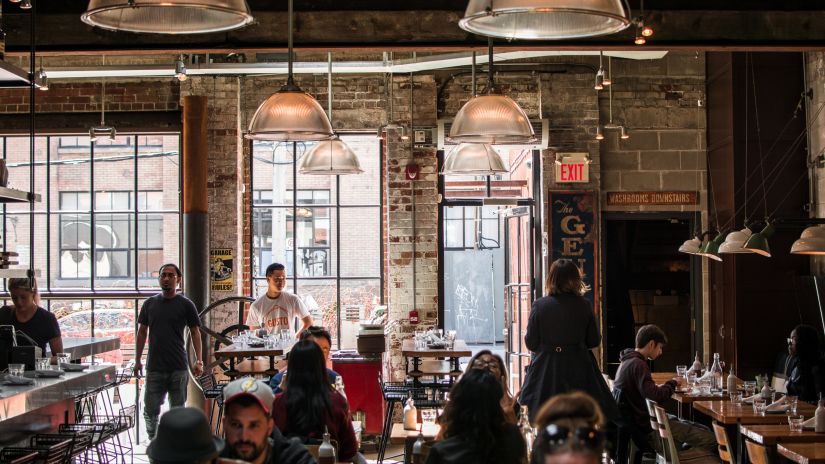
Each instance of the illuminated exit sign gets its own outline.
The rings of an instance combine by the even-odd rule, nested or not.
[[[587,153],[557,153],[555,164],[555,183],[585,183],[589,182],[589,167],[590,161]]]

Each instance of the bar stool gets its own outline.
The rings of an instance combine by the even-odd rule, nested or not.
[[[87,462],[104,463],[118,462],[118,450],[113,441],[115,436],[115,426],[113,422],[103,422],[101,423],[88,423],[60,424],[59,429],[59,433],[73,433],[77,434],[84,433],[92,437],[88,450],[94,450],[94,455],[89,457]],[[106,445],[111,442],[109,446]]]
[[[196,379],[203,393],[206,400],[211,401],[212,406],[210,410],[209,418],[210,428],[211,426],[217,435],[220,431],[222,415],[224,406],[223,401],[223,389],[225,385],[217,383],[214,374],[204,374]],[[214,413],[217,405],[218,412],[216,424],[213,427]]]
[[[37,462],[43,464],[62,464],[69,461],[72,447],[73,439],[66,439],[58,442],[37,447],[33,446],[25,447],[6,447],[0,454],[0,460],[6,460],[7,456],[16,459],[21,459],[33,453],[37,456],[33,461],[22,461],[25,462]]]
[[[70,459],[79,457],[82,453],[84,462],[88,461],[87,456],[87,452],[91,445],[92,437],[86,433],[72,434],[40,434],[36,435],[30,439],[30,447],[37,448],[47,447],[68,440],[72,440],[68,456]]]
[[[0,451],[0,463],[5,464],[26,464],[35,463],[39,456],[39,453],[26,448],[14,448],[8,447]]]

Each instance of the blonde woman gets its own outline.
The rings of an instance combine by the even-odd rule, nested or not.
[[[40,300],[36,280],[25,278],[8,279],[7,287],[14,305],[0,307],[0,325],[9,325],[14,326],[15,330],[28,336],[45,355],[47,343],[52,355],[52,362],[56,359],[56,354],[63,351],[63,344],[60,329],[56,317],[50,312],[39,306]]]

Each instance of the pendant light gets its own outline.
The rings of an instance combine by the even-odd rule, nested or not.
[[[115,127],[106,125],[105,117],[106,89],[106,80],[104,77],[101,81],[101,114],[100,123],[98,126],[94,126],[89,129],[89,138],[91,143],[96,142],[101,135],[107,135],[110,141],[116,141],[116,131]],[[105,54],[102,57],[102,64],[105,68]]]
[[[718,261],[722,261],[722,259],[719,255],[719,246],[723,243],[725,236],[719,231],[716,236],[712,240],[706,241],[700,249],[697,255],[702,256]]]
[[[745,242],[749,239],[753,232],[746,226],[741,230],[730,232],[726,237],[724,242],[719,246],[719,253],[751,253],[750,250],[743,248]]]
[[[253,20],[250,10],[245,0],[90,0],[86,12],[81,16],[81,20],[88,25],[109,30],[142,33],[173,34],[177,35],[222,32],[233,30],[250,24]]]
[[[812,226],[804,229],[799,239],[794,242],[791,248],[791,254],[817,255],[825,255],[825,228],[817,226]]]
[[[311,96],[303,91],[294,83],[293,70],[293,0],[288,0],[288,75],[287,84],[261,104],[253,116],[245,137],[254,140],[289,141],[317,141],[330,139],[335,135],[328,118],[320,104]]]
[[[768,222],[764,229],[750,236],[742,247],[754,253],[767,257],[771,257],[768,239],[774,232],[774,227],[772,223]]]
[[[304,156],[299,169],[300,174],[315,175],[338,175],[359,174],[363,172],[360,166],[357,156],[346,143],[339,139],[337,135],[332,139],[320,141]],[[331,123],[332,120],[332,54],[328,52],[328,116]]]
[[[536,140],[529,118],[522,108],[511,98],[498,94],[494,80],[492,39],[488,39],[488,81],[487,94],[471,98],[458,112],[452,124],[448,141],[459,143],[463,142],[476,143],[505,144],[513,144],[530,143]]]
[[[700,238],[701,235],[697,235],[697,236],[687,240],[679,247],[678,251],[682,253],[691,254],[696,254],[699,252],[702,245],[702,241]]]
[[[615,33],[627,28],[631,23],[628,12],[624,7],[622,0],[470,0],[463,19],[459,20],[459,26],[466,31],[480,35],[510,39],[571,39],[597,36]]]

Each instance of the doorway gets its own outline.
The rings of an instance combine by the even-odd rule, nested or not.
[[[620,362],[621,350],[635,347],[635,333],[638,328],[649,323],[661,327],[668,337],[668,343],[661,357],[655,361],[655,371],[675,371],[676,364],[688,364],[693,359],[695,323],[692,256],[678,252],[679,246],[690,236],[691,217],[640,214],[609,215],[605,217],[604,253],[605,279],[605,319],[604,342],[608,374],[614,376]]]

